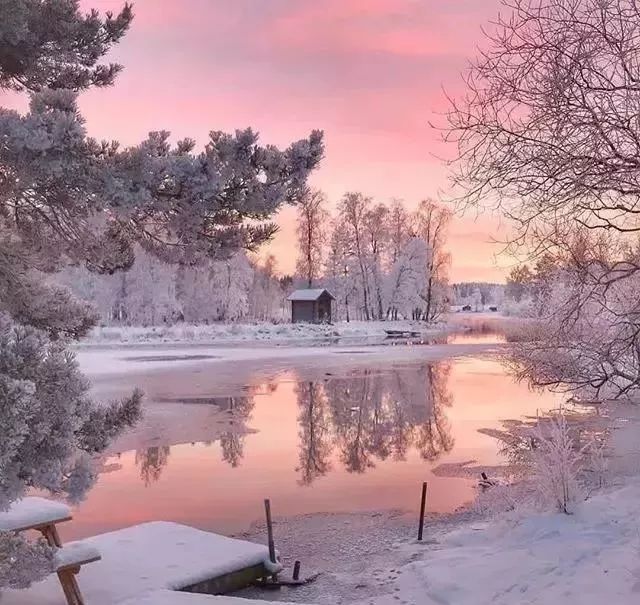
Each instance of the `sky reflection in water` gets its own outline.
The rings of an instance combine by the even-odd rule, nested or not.
[[[421,481],[429,481],[428,511],[449,512],[473,498],[474,480],[434,476],[432,469],[441,463],[474,460],[487,465],[498,461],[496,441],[477,432],[479,428],[499,426],[502,419],[519,417],[552,407],[558,401],[554,395],[530,392],[525,385],[514,383],[497,361],[486,359],[464,359],[428,364],[411,364],[390,370],[359,370],[346,377],[325,376],[321,381],[299,381],[293,373],[252,389],[243,397],[214,397],[198,399],[201,405],[221,407],[232,420],[232,427],[252,429],[247,433],[230,429],[214,442],[157,446],[110,457],[95,487],[74,514],[74,522],[63,529],[66,538],[80,537],[148,520],[172,520],[226,533],[243,529],[262,516],[262,499],[269,496],[277,515],[398,508],[416,510]]]

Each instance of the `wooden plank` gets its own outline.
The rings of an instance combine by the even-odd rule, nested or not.
[[[233,592],[250,586],[261,580],[270,577],[271,574],[262,563],[208,579],[201,582],[180,588],[179,591],[192,593],[218,595]]]
[[[43,533],[49,526],[64,522],[71,521],[73,517],[69,516],[65,516],[67,517],[62,517],[51,520],[44,523],[30,524],[12,527],[10,531],[18,532],[34,530],[39,531]]]

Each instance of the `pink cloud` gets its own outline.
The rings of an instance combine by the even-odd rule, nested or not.
[[[112,55],[126,66],[114,88],[86,93],[80,101],[90,131],[98,137],[115,138],[132,145],[154,129],[169,129],[176,138],[191,136],[203,145],[210,130],[254,126],[266,142],[283,145],[306,135],[312,127],[326,130],[327,157],[312,181],[336,200],[347,190],[361,190],[382,200],[397,196],[414,203],[425,197],[434,197],[447,188],[446,169],[434,156],[451,156],[452,150],[443,146],[438,133],[428,126],[429,121],[443,122],[440,114],[447,106],[441,87],[454,92],[460,87],[459,73],[480,38],[480,26],[495,14],[498,0],[322,0],[182,0],[135,0],[133,28]],[[500,248],[487,243],[491,230],[498,231],[497,220],[489,218],[478,224],[466,218],[456,219],[451,241],[455,271],[500,273],[492,257]],[[273,246],[284,266],[291,260],[292,230],[285,227]],[[119,0],[82,0],[82,7],[116,11],[123,3]]]

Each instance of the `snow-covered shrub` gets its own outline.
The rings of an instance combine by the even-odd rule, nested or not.
[[[537,424],[532,435],[531,460],[531,473],[532,485],[545,504],[554,506],[557,510],[568,514],[572,512],[577,501],[581,499],[583,492],[579,479],[579,475],[584,463],[584,450],[577,449],[570,432],[564,415],[560,414],[556,417],[549,418],[547,422]]]
[[[504,430],[482,428],[481,432],[497,439],[501,445],[501,454],[506,458],[505,481],[499,486],[492,487],[479,495],[477,506],[483,511],[502,512],[518,508],[553,509],[566,513],[572,512],[575,504],[605,484],[608,469],[603,436],[587,416],[582,413],[571,414],[563,412],[555,412],[529,421],[506,421]]]
[[[511,298],[505,298],[501,310],[504,315],[510,317],[520,317],[527,318],[535,316],[535,312],[534,301],[530,298],[524,298],[519,301],[517,301]]]

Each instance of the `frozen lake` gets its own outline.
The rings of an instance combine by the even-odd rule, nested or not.
[[[276,516],[417,508],[421,481],[429,481],[428,512],[450,512],[473,498],[475,479],[439,476],[432,471],[440,464],[475,460],[485,465],[500,462],[495,441],[477,429],[499,426],[502,419],[516,418],[550,408],[558,401],[553,395],[530,392],[525,385],[514,383],[498,361],[487,356],[447,358],[448,348],[434,356],[431,347],[416,347],[406,360],[389,347],[382,356],[349,350],[342,355],[265,360],[248,364],[207,359],[196,349],[189,354],[184,347],[163,364],[120,374],[97,374],[94,378],[96,396],[114,396],[140,385],[146,392],[145,417],[140,426],[113,444],[96,485],[74,513],[74,521],[62,529],[67,540],[150,520],[171,520],[227,534],[244,530],[263,515],[262,500],[269,496]],[[121,358],[135,358],[140,352],[125,351]],[[453,344],[450,353],[460,354]]]

